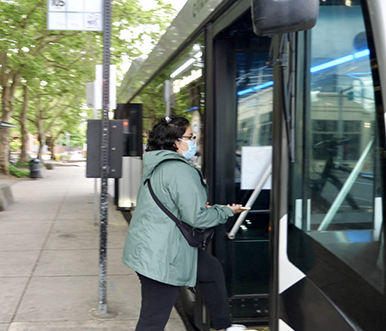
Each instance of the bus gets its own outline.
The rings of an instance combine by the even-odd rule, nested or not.
[[[210,188],[209,202],[222,204],[232,202],[250,206],[251,210],[218,227],[210,249],[222,264],[226,278],[232,321],[251,326],[267,326],[272,331],[344,331],[349,330],[386,331],[386,256],[384,214],[385,210],[385,143],[386,57],[386,0],[288,0],[284,1],[250,0],[188,0],[151,53],[134,61],[124,78],[117,94],[120,107],[141,107],[143,133],[150,129],[160,109],[166,114],[182,113],[190,119],[199,143],[198,153],[192,162],[203,174]],[[198,290],[185,289],[176,305],[188,330],[210,330],[210,322]]]

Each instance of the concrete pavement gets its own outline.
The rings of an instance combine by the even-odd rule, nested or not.
[[[117,317],[106,321],[93,319],[89,312],[97,307],[98,299],[98,278],[99,226],[94,226],[94,179],[85,179],[85,163],[80,163],[76,166],[57,166],[52,170],[46,170],[44,178],[35,180],[29,179],[11,181],[11,188],[15,202],[5,211],[0,212],[0,331],[98,330],[133,331],[139,314],[140,300],[140,286],[136,274],[121,263],[121,256],[128,225],[122,214],[110,202],[109,211],[108,261],[108,284],[107,301],[109,309],[117,313]],[[181,331],[186,330],[177,313],[173,311],[165,331]]]

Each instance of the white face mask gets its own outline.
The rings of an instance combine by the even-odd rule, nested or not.
[[[183,142],[187,143],[188,149],[189,150],[184,151],[180,149],[184,157],[188,160],[192,159],[195,155],[197,150],[197,146],[196,141],[191,140],[187,140],[179,139],[179,141],[183,141]]]

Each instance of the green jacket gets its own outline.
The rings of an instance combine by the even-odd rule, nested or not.
[[[148,152],[143,156],[144,172],[141,186],[138,192],[137,205],[130,224],[123,253],[123,263],[133,270],[151,279],[164,283],[177,286],[187,286],[192,287],[196,285],[197,265],[197,255],[198,249],[189,245],[175,224],[156,204],[151,196],[147,186],[144,182],[150,175],[153,189],[159,200],[179,219],[197,228],[209,228],[225,222],[234,214],[230,208],[216,205],[206,209],[207,197],[207,187],[202,178],[201,173],[189,164],[184,157],[173,151],[160,150]],[[156,165],[167,159],[173,160],[164,162],[153,171]]]

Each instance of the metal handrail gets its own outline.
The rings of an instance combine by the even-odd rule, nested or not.
[[[357,163],[339,193],[325,216],[318,229],[318,231],[322,231],[327,229],[335,215],[351,189],[361,170],[364,164],[364,162],[370,150],[373,143],[373,138],[368,144]]]
[[[264,184],[265,184],[267,180],[272,173],[272,164],[269,164],[263,175],[259,181],[254,191],[249,199],[246,204],[245,207],[252,207],[256,199],[260,193]],[[233,226],[231,230],[227,235],[230,240],[234,239],[241,225],[244,221],[246,217],[250,210],[246,210],[240,214],[238,218]]]

